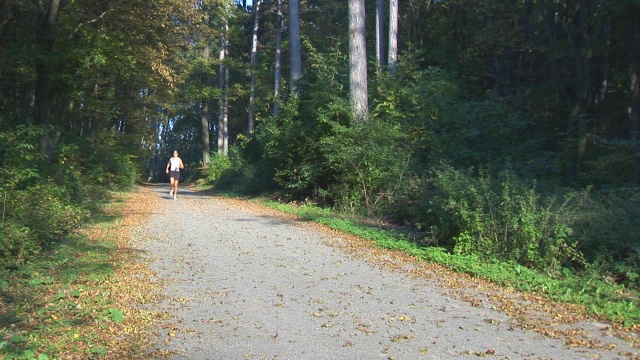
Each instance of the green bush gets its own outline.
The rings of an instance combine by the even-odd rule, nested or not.
[[[35,233],[37,237],[43,241],[59,238],[73,230],[77,229],[81,222],[86,219],[88,215],[86,211],[79,207],[70,204],[67,190],[53,183],[33,186],[26,190],[11,195],[15,204],[13,209],[14,213],[14,219],[19,223],[27,225]]]
[[[252,195],[264,193],[273,189],[273,168],[265,161],[250,162],[254,158],[247,153],[254,151],[255,141],[247,141],[231,147],[227,156],[220,154],[214,154],[209,165],[207,180],[217,188],[233,190],[237,192]]]
[[[0,229],[0,258],[4,263],[4,267],[13,267],[22,263],[28,255],[29,256],[38,253],[40,249],[39,243],[35,233],[32,232],[29,227],[10,221],[5,221]]]
[[[640,288],[640,221],[640,193],[634,190],[629,189],[613,192],[602,192],[593,194],[581,207],[581,215],[575,226],[576,236],[582,244],[582,250],[585,255],[585,259],[601,272],[602,276],[618,283],[622,283],[630,287]]]
[[[303,89],[300,97],[291,97],[281,104],[279,116],[264,116],[254,138],[259,145],[260,153],[259,159],[254,158],[248,162],[257,166],[259,172],[271,176],[272,181],[268,184],[275,184],[283,198],[294,200],[312,199],[324,204],[330,203],[332,199],[327,192],[328,187],[335,181],[332,170],[326,164],[323,139],[333,136],[333,124],[349,124],[351,116],[348,88],[348,58],[341,47],[333,48],[330,54],[314,49],[312,44],[305,43],[309,66],[304,78]]]
[[[13,263],[22,261],[31,255],[38,253],[42,245],[49,241],[60,239],[72,231],[78,228],[82,222],[86,220],[89,214],[81,207],[70,204],[68,191],[52,182],[47,184],[39,184],[23,190],[5,193],[6,197],[3,207],[3,223],[0,241],[0,256],[9,263]]]
[[[582,259],[577,249],[578,243],[573,234],[572,226],[576,220],[576,212],[583,198],[581,195],[571,194],[560,196],[546,196],[538,192],[534,184],[529,184],[516,176],[512,170],[504,170],[494,176],[486,170],[462,172],[451,167],[445,167],[436,171],[431,181],[432,190],[426,223],[436,225],[434,229],[440,239],[452,239],[451,245],[456,253],[477,255],[485,259],[497,259],[503,261],[513,261],[534,269],[549,271],[556,271],[568,261]]]
[[[105,190],[122,190],[131,188],[139,177],[133,156],[127,154],[123,148],[112,140],[70,139],[70,142],[61,146],[57,167],[58,176],[64,181],[64,185],[78,191],[78,196],[82,197],[88,194],[81,189],[82,186],[87,187],[93,192],[97,188]]]
[[[99,206],[100,200],[107,196],[109,190],[126,189],[133,185],[137,177],[136,165],[119,144],[117,138],[102,139],[68,138],[60,140],[52,156],[46,158],[41,150],[34,144],[51,129],[36,127],[19,127],[0,134],[0,183],[4,191],[2,195],[2,228],[0,232],[0,261],[6,266],[12,266],[28,260],[29,256],[37,253],[44,244],[54,240],[62,240],[89,218],[91,210]]]
[[[231,187],[233,178],[233,165],[229,157],[223,154],[215,153],[211,155],[211,156],[207,171],[207,180],[211,183],[216,187],[225,188]]]
[[[378,216],[393,213],[396,208],[405,203],[406,198],[402,196],[409,180],[413,177],[411,170],[411,150],[406,147],[407,139],[402,132],[401,126],[392,124],[382,120],[373,118],[366,122],[347,126],[334,124],[333,136],[324,138],[321,148],[327,161],[327,166],[334,175],[334,181],[328,190],[336,203],[345,209],[356,210],[362,209],[367,216]]]
[[[37,126],[18,126],[17,128],[4,131],[0,131],[0,186],[6,190],[22,189],[40,181],[43,177],[41,171],[45,159],[44,155],[37,145],[41,137],[51,131],[51,129]]]

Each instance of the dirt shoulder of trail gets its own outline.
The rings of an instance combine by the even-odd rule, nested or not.
[[[451,271],[440,265],[425,262],[401,252],[381,249],[369,241],[333,230],[323,225],[302,221],[294,215],[286,214],[251,201],[222,197],[209,192],[207,196],[215,197],[218,202],[255,214],[295,222],[332,236],[337,235],[347,241],[325,242],[349,256],[370,262],[383,269],[403,272],[415,278],[427,279],[434,282],[447,294],[463,301],[474,307],[481,307],[499,310],[515,320],[514,326],[527,330],[532,330],[547,337],[561,339],[566,346],[592,349],[613,350],[615,345],[602,339],[618,338],[636,349],[640,348],[640,329],[628,329],[607,322],[589,315],[584,307],[554,302],[538,295],[519,292],[509,288],[501,287],[487,281]],[[142,185],[140,191],[134,192],[126,203],[123,213],[124,223],[134,229],[165,204],[166,200],[159,198],[156,192],[148,190],[162,185]],[[137,336],[133,341],[144,339],[143,343],[152,344],[157,334],[157,329],[150,329],[148,333]],[[619,355],[629,359],[640,359],[636,352],[625,352]],[[139,281],[149,283],[155,281],[147,274],[139,277]],[[156,317],[166,317],[170,314],[155,314]],[[146,323],[139,326],[146,327],[151,323]],[[122,246],[132,245],[125,241]]]

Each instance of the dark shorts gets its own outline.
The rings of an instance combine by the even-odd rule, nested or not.
[[[170,171],[169,176],[175,180],[179,181],[180,179],[180,171]]]

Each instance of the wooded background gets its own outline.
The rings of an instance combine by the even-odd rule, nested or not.
[[[4,259],[22,259],[47,239],[58,238],[90,215],[92,197],[140,181],[167,182],[163,167],[175,148],[188,166],[187,180],[204,179],[218,187],[254,194],[278,194],[283,200],[304,201],[389,221],[422,233],[421,245],[443,247],[452,252],[518,263],[552,273],[564,268],[582,270],[595,267],[613,276],[616,282],[638,287],[640,256],[640,196],[640,142],[638,136],[638,84],[640,0],[519,0],[497,1],[441,0],[255,0],[251,3],[225,0],[0,0],[0,170],[4,201],[1,250]]]

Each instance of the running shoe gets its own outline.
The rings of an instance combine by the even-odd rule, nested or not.
[[[170,192],[170,197],[173,196],[173,189],[171,189]]]

